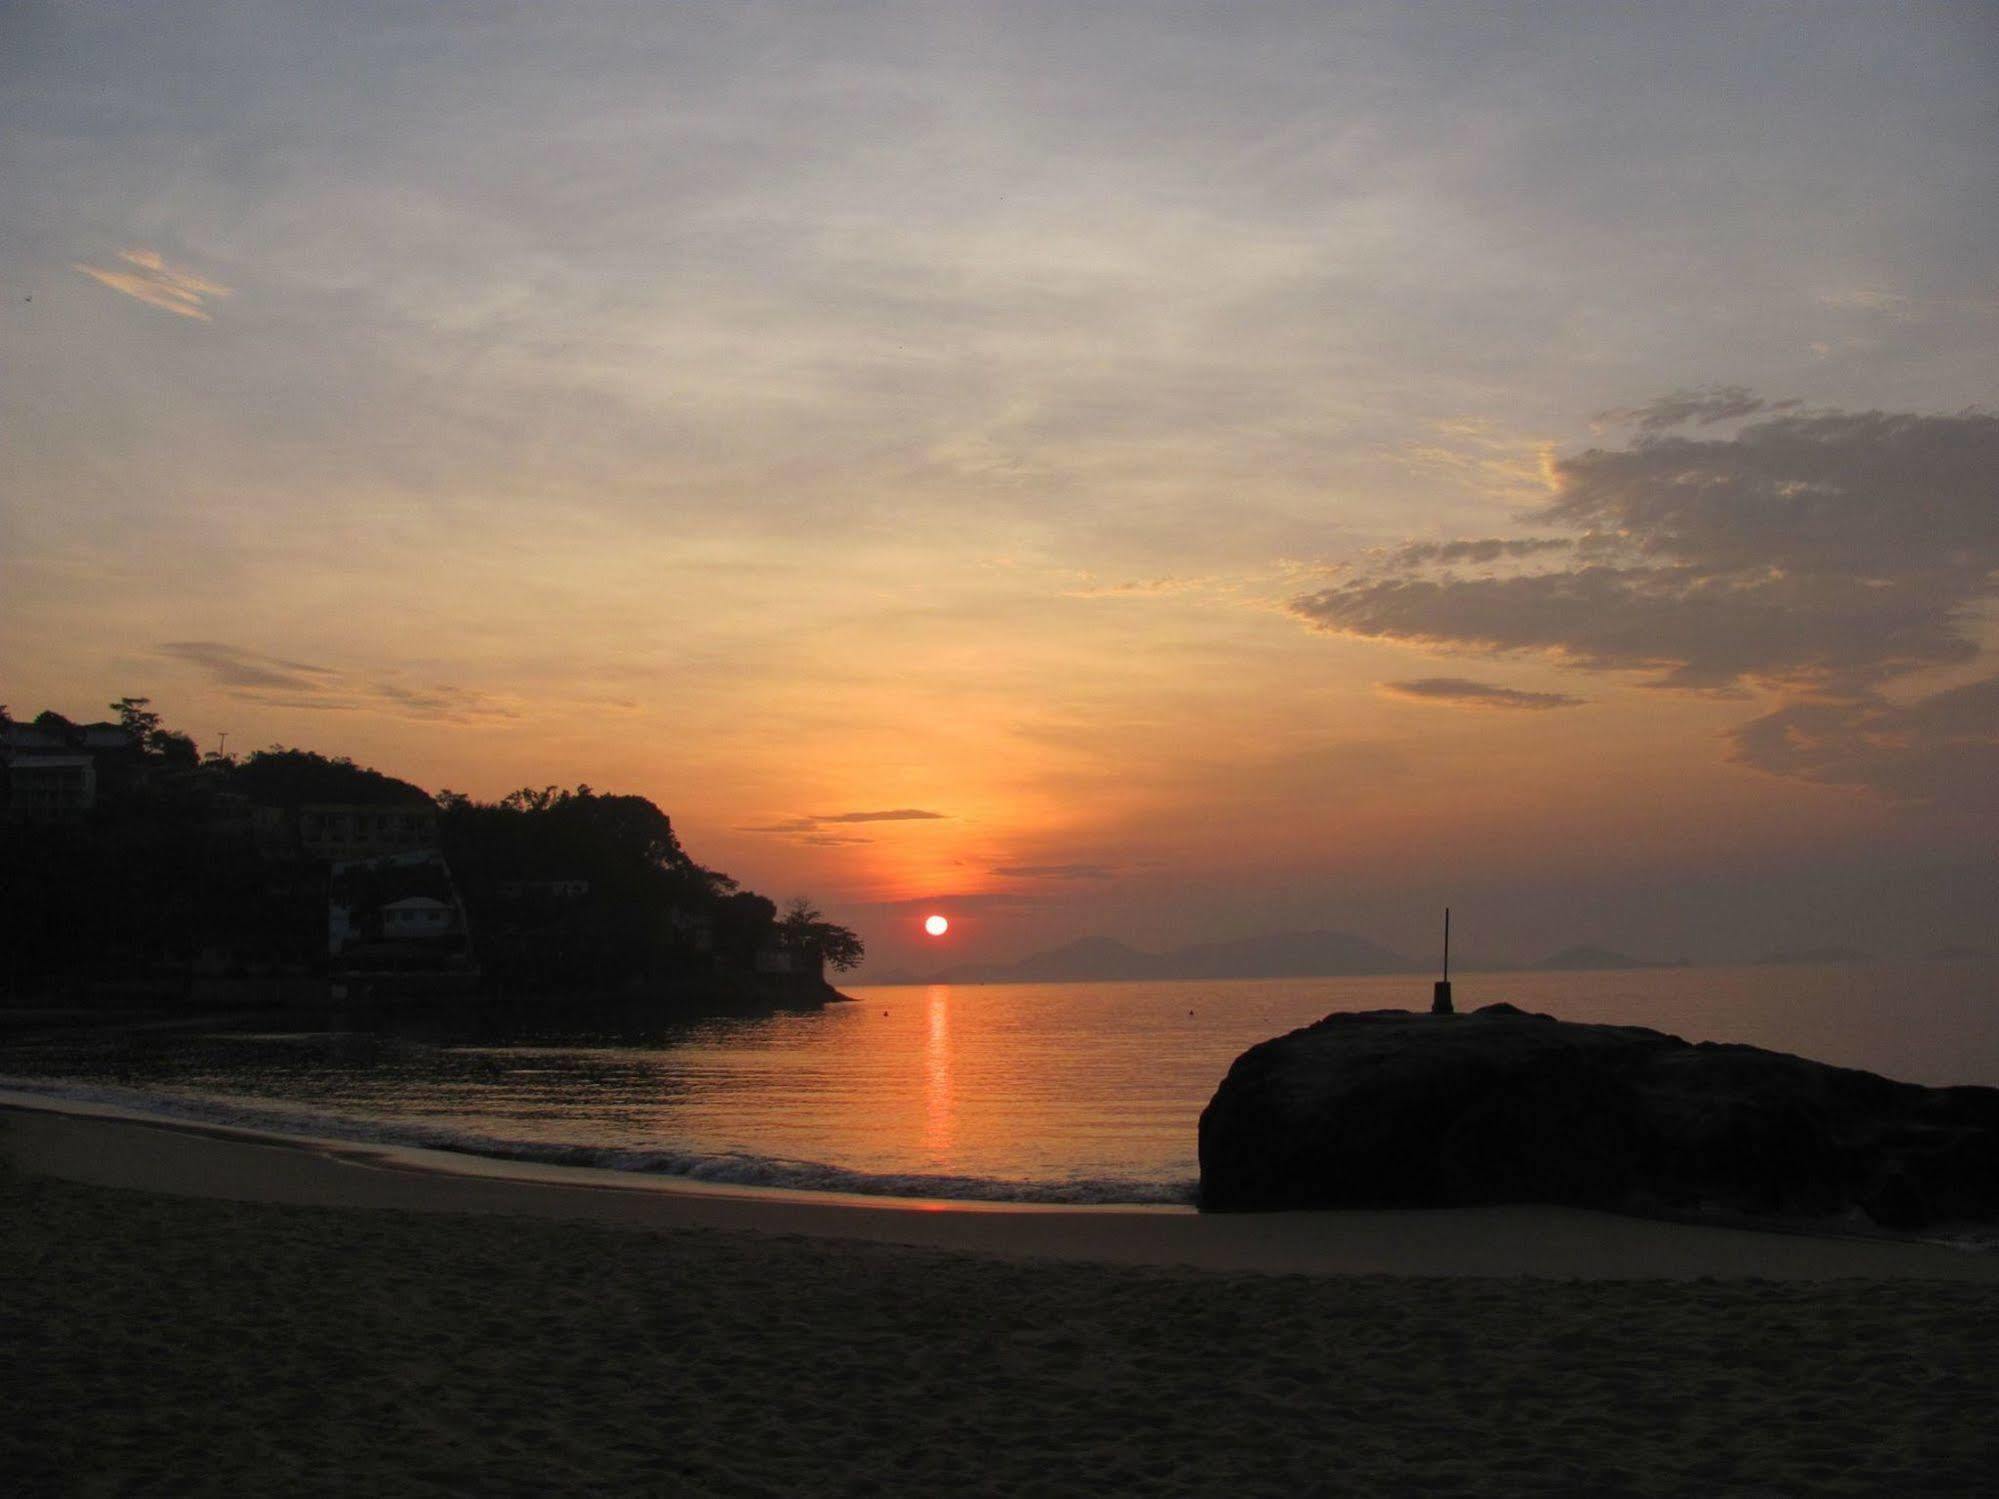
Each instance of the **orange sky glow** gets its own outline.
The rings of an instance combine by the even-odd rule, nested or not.
[[[87,718],[139,693],[207,748],[299,744],[484,798],[550,782],[643,793],[667,809],[694,857],[780,899],[802,892],[869,939],[870,970],[937,962],[920,917],[947,912],[951,958],[1003,959],[1093,931],[1156,947],[1292,927],[1340,927],[1419,951],[1446,899],[1462,910],[1468,953],[1513,958],[1580,940],[1718,958],[1857,929],[1889,948],[1965,939],[1966,884],[1987,879],[1999,751],[1994,615],[1999,289],[1992,277],[1991,39],[1952,19],[1869,15],[1820,44],[1903,61],[1836,102],[1754,8],[1722,26],[1669,12],[1462,20],[1284,10],[1159,22],[1137,8],[829,13],[788,30],[611,8],[495,24],[453,63],[446,16],[412,18],[406,68],[365,67],[366,31],[287,11],[259,30],[198,6],[83,43],[61,20],[0,19],[0,183],[24,227],[0,249],[0,702]]]

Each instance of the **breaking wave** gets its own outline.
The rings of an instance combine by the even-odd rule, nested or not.
[[[736,1186],[886,1197],[1070,1205],[1189,1205],[1195,1201],[1197,1184],[1114,1177],[1032,1180],[862,1171],[824,1163],[735,1152],[699,1153],[664,1149],[521,1140],[414,1121],[365,1118],[212,1095],[167,1095],[70,1080],[0,1077],[0,1090],[78,1103],[111,1106],[160,1120],[231,1127],[290,1136],[355,1143],[420,1147],[488,1158],[562,1167],[586,1167]]]

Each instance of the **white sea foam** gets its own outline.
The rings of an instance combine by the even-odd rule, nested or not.
[[[546,1165],[590,1167],[724,1184],[877,1196],[1074,1205],[1186,1205],[1196,1200],[1195,1181],[1167,1183],[1116,1177],[1028,1180],[854,1170],[826,1163],[731,1152],[711,1153],[512,1139],[433,1124],[325,1113],[268,1100],[251,1101],[220,1095],[155,1093],[72,1079],[0,1077],[0,1089],[78,1103],[106,1105],[163,1120],[226,1126],[279,1134],[359,1143],[405,1145]]]

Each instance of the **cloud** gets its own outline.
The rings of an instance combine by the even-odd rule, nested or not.
[[[1542,711],[1585,705],[1585,699],[1561,693],[1524,691],[1456,677],[1430,677],[1379,683],[1379,690],[1389,695],[1421,701],[1473,708]]]
[[[1734,761],[1768,772],[1825,784],[1863,787],[1895,802],[1945,804],[1961,815],[1999,813],[1999,675],[1900,704],[1872,695],[1843,700],[1807,701],[1788,705],[1737,728],[1731,735]]]
[[[1894,312],[1908,306],[1912,300],[1909,296],[1875,287],[1855,287],[1821,294],[1818,299],[1822,305],[1842,310],[1877,312]]]
[[[209,280],[189,270],[168,265],[157,251],[135,248],[120,252],[118,257],[128,268],[106,268],[78,262],[72,268],[104,285],[147,304],[194,320],[211,321],[206,304],[214,299],[230,296],[232,289]]]
[[[378,681],[362,689],[388,707],[410,717],[462,720],[486,716],[515,717],[514,710],[499,705],[485,695],[476,691],[441,684],[423,688],[409,688],[393,682]]]
[[[800,841],[822,846],[838,846],[869,842],[873,840],[829,833],[826,828],[847,825],[900,821],[947,820],[948,814],[921,809],[899,808],[883,810],[853,811],[831,814],[800,816],[772,823],[739,827],[736,831],[794,837]]]
[[[1056,897],[1032,891],[979,891],[975,892],[939,892],[915,898],[878,902],[864,908],[881,912],[889,916],[900,914],[928,914],[942,909],[954,917],[967,912],[1021,910],[1043,906]]]
[[[1108,866],[1091,863],[1071,863],[1052,865],[1021,865],[996,867],[993,873],[1012,878],[1061,880],[1107,880],[1115,877],[1115,872]]]
[[[332,669],[271,657],[218,642],[195,641],[161,644],[160,654],[202,667],[219,686],[241,689],[270,689],[312,693],[326,688],[338,680],[339,674]]]
[[[1291,602],[1297,617],[1328,632],[1474,654],[1539,653],[1578,669],[1643,673],[1654,686],[1739,694],[1752,685],[1782,692],[1793,704],[1737,745],[1741,762],[1808,779],[1844,778],[1906,801],[1963,756],[1962,746],[1931,755],[1927,717],[1904,719],[1882,692],[1895,679],[1925,668],[1960,666],[1980,658],[1980,613],[1999,592],[1999,415],[1973,409],[1951,415],[1829,411],[1773,416],[1724,439],[1643,436],[1623,450],[1592,449],[1554,462],[1555,497],[1530,518],[1569,534],[1531,552],[1500,550],[1494,555],[1549,558],[1549,565],[1505,576],[1462,577],[1440,569],[1446,561],[1482,555],[1419,542],[1390,553],[1367,570]],[[1704,409],[1776,409],[1735,388],[1722,388]],[[1696,398],[1682,393],[1654,406],[1690,409]]]
[[[1514,539],[1481,538],[1436,542],[1412,542],[1393,549],[1382,560],[1382,566],[1407,569],[1433,564],[1484,563],[1524,558],[1573,548],[1573,541],[1559,538],[1534,538]]]
[[[845,824],[891,821],[947,820],[948,814],[928,810],[903,808],[877,811],[853,811],[835,814],[817,816],[811,820],[820,823]]]
[[[1429,439],[1407,442],[1391,450],[1398,463],[1428,479],[1439,480],[1496,498],[1527,502],[1544,496],[1548,487],[1547,465],[1553,445],[1542,439],[1510,433],[1489,420],[1474,417],[1435,422]]]
[[[1966,313],[1988,313],[1999,311],[1999,298],[1981,297],[1920,297],[1876,287],[1862,286],[1822,293],[1817,300],[1823,306],[1843,311],[1882,314],[1894,319],[1912,321],[1926,313],[1960,316]]]
[[[1999,416],[1973,411],[1950,416],[1829,412],[1772,419],[1724,440],[1656,439],[1556,460],[1556,497],[1533,518],[1578,533],[1574,565],[1504,577],[1421,576],[1392,564],[1292,601],[1295,614],[1327,631],[1484,653],[1536,650],[1586,669],[1649,671],[1661,685],[1727,690],[1748,682],[1855,689],[1925,666],[1961,663],[1978,655],[1969,614],[1994,593],[1993,570],[1999,563]]]
[[[1605,425],[1635,425],[1644,433],[1659,433],[1692,421],[1704,427],[1765,412],[1776,413],[1797,408],[1801,403],[1795,399],[1769,403],[1740,385],[1710,385],[1705,387],[1680,389],[1640,407],[1613,409],[1598,413],[1591,421]]]
[[[1087,581],[1067,591],[1065,596],[1076,598],[1145,598],[1164,597],[1196,591],[1212,585],[1208,578],[1163,576],[1154,578],[1130,580],[1114,584],[1103,584]]]
[[[279,658],[217,641],[169,642],[156,648],[161,656],[197,667],[229,695],[268,706],[323,711],[371,710],[405,718],[456,721],[517,717],[515,710],[478,691],[441,684],[413,687],[390,678],[362,679],[340,670]]]

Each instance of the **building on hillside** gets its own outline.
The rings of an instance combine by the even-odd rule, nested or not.
[[[75,724],[54,713],[43,713],[30,723],[7,723],[0,731],[0,800],[4,800],[7,821],[36,822],[71,820],[89,814],[101,797],[143,777],[145,769],[141,748],[133,735],[116,723]]]
[[[472,968],[468,926],[463,905],[442,854],[433,849],[406,851],[375,858],[334,862],[329,875],[327,914],[328,954],[337,970],[351,972],[414,971],[467,972]]]
[[[45,823],[83,818],[95,805],[97,797],[96,766],[92,756],[80,754],[17,753],[9,757],[5,768],[6,816],[10,822]]]
[[[29,722],[9,722],[0,733],[0,752],[7,754],[87,754],[93,757],[113,756],[138,758],[142,748],[133,734],[118,724],[106,721],[86,724],[77,724],[49,711]]]

